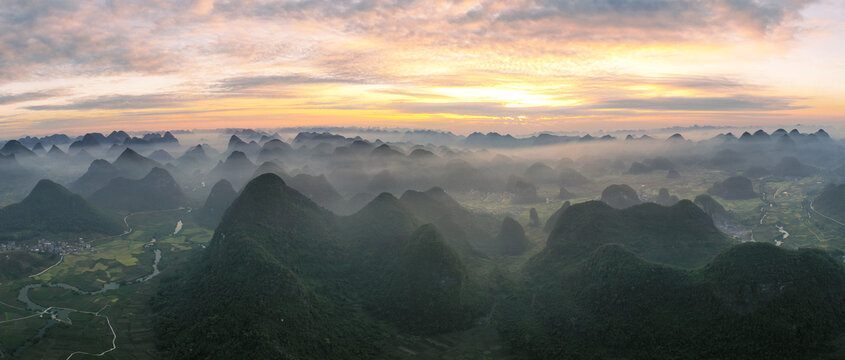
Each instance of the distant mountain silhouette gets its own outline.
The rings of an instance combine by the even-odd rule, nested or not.
[[[569,201],[565,201],[560,208],[547,219],[543,228],[544,232],[549,233],[553,230],[556,223],[562,215],[571,205]]]
[[[328,181],[326,177],[322,175],[316,176],[305,174],[299,174],[289,179],[289,185],[315,202],[325,207],[330,208],[339,205],[339,202],[343,201],[343,197],[337,191]]]
[[[224,179],[216,183],[212,188],[202,208],[197,211],[197,221],[208,228],[215,228],[223,216],[225,211],[238,195],[232,186],[231,183]]]
[[[103,208],[124,212],[131,212],[174,209],[188,205],[188,201],[181,189],[169,172],[160,168],[153,168],[144,178],[136,180],[120,177],[110,180],[108,184],[95,192],[89,197],[89,201]]]
[[[65,159],[68,155],[54,144],[47,153],[47,157],[54,159]]]
[[[145,157],[139,154],[130,148],[123,150],[117,159],[112,164],[119,172],[120,176],[130,178],[139,178],[147,174],[153,168],[162,166],[161,164],[151,159]]]
[[[633,190],[630,186],[623,184],[620,185],[611,185],[604,189],[601,195],[601,201],[615,208],[620,209],[626,208],[635,205],[642,203],[635,190]]]
[[[162,166],[157,162],[142,156],[131,149],[126,148],[113,164],[101,159],[95,160],[91,163],[87,171],[80,177],[69,184],[68,188],[73,191],[83,196],[87,196],[102,188],[111,180],[120,177],[131,179],[136,179],[144,176],[150,172],[153,168]]]
[[[37,155],[31,150],[16,140],[10,140],[4,144],[0,150],[0,154],[5,155],[15,155],[16,158],[21,159],[29,157],[36,157]]]
[[[185,170],[190,171],[201,169],[213,163],[212,162],[202,145],[197,145],[187,150],[185,153],[176,160],[176,164],[181,168]]]
[[[170,153],[163,149],[158,149],[149,155],[149,158],[162,164],[175,162],[175,159]]]
[[[517,221],[510,217],[505,217],[502,224],[496,239],[497,244],[501,247],[501,254],[514,256],[522,254],[528,247],[530,243],[526,237],[523,227]]]
[[[790,156],[782,158],[778,164],[772,169],[772,174],[776,176],[787,177],[795,177],[797,178],[810,176],[818,172],[817,168],[801,163],[797,158]]]
[[[272,173],[277,175],[284,179],[289,177],[282,167],[274,161],[266,161],[259,166],[253,173],[252,179],[266,173]]]
[[[473,213],[462,206],[445,192],[442,188],[436,187],[423,192],[408,190],[400,198],[401,203],[423,222],[434,224],[443,234],[452,248],[466,255],[481,251],[488,254],[494,254],[499,250],[490,241],[493,237],[492,232],[499,227],[499,222],[495,218]]]
[[[674,195],[670,195],[668,189],[664,188],[660,188],[657,196],[654,202],[660,205],[665,206],[671,206],[678,202],[679,198]]]
[[[544,201],[537,195],[538,188],[537,186],[520,178],[512,176],[509,180],[506,186],[507,191],[513,194],[511,201],[514,204],[532,204]]]
[[[105,136],[99,133],[88,133],[83,136],[82,139],[72,142],[69,148],[69,151],[74,152],[85,149],[98,149],[104,146],[107,142]]]
[[[741,176],[734,176],[728,178],[721,182],[716,182],[708,191],[708,193],[725,199],[732,200],[751,199],[757,197],[757,195],[754,191],[752,183],[748,178]]]
[[[209,171],[208,177],[209,181],[215,182],[221,179],[228,179],[236,189],[240,189],[250,178],[257,167],[252,161],[248,159],[245,153],[240,151],[233,151],[225,160],[218,163],[213,169]]]
[[[267,161],[271,160],[280,159],[293,153],[293,148],[288,144],[278,139],[273,139],[268,141],[263,145],[261,150],[258,155],[258,161]]]

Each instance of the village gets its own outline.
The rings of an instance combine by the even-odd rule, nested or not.
[[[97,252],[92,246],[93,241],[85,241],[81,238],[75,241],[49,241],[45,239],[40,239],[33,243],[32,242],[20,243],[13,241],[6,243],[0,243],[0,253],[10,251],[25,251],[44,254],[50,254],[61,255],[74,254],[86,251]]]

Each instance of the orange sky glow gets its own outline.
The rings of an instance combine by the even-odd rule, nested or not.
[[[505,1],[323,0],[268,1],[264,0],[132,0],[124,1],[14,0],[0,10],[0,138],[61,132],[77,134],[89,131],[192,129],[237,127],[350,126],[442,129],[459,133],[495,131],[524,134],[541,131],[587,131],[698,125],[777,126],[799,123],[840,124],[845,104],[845,0],[667,0],[509,0]]]

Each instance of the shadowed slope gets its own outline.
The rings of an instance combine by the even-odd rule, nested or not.
[[[48,180],[41,180],[24,200],[19,203],[10,205],[0,210],[0,232],[15,231],[29,231],[49,233],[76,232],[91,232],[107,234],[119,234],[124,228],[122,222],[116,217],[106,213],[94,207],[78,195],[72,193],[60,185]]]

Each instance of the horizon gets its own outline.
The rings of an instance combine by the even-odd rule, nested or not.
[[[677,126],[660,128],[642,129],[599,130],[591,132],[583,131],[554,131],[550,130],[527,133],[511,133],[491,131],[477,131],[462,133],[439,129],[391,127],[360,127],[352,126],[342,127],[320,126],[249,128],[236,127],[222,128],[145,130],[131,130],[113,129],[87,132],[83,133],[65,133],[59,132],[36,134],[23,134],[15,137],[5,138],[0,138],[0,145],[8,141],[28,138],[39,139],[55,135],[65,135],[72,139],[81,139],[85,134],[96,133],[106,135],[120,131],[124,131],[131,136],[141,136],[149,134],[163,134],[169,132],[178,138],[184,135],[209,134],[229,134],[236,135],[240,132],[248,130],[267,135],[279,134],[324,133],[336,134],[348,136],[383,133],[387,135],[391,133],[410,134],[417,132],[432,132],[452,136],[466,138],[475,133],[484,135],[497,134],[504,136],[511,136],[517,139],[523,139],[546,134],[558,136],[574,136],[581,137],[589,135],[598,136],[611,135],[617,140],[624,140],[627,135],[639,136],[644,135],[656,136],[655,140],[660,140],[662,136],[668,137],[679,133],[687,140],[699,141],[710,139],[718,135],[726,134],[732,134],[738,138],[745,132],[752,134],[760,129],[769,135],[778,130],[790,131],[794,129],[803,134],[810,134],[822,130],[829,134],[833,138],[837,139],[845,137],[845,128],[835,127],[823,127],[815,125],[798,124],[779,126],[703,126],[695,124],[691,126],[683,127]],[[376,141],[377,137],[367,140]]]
[[[185,0],[180,2],[79,3],[68,1],[15,3],[0,12],[0,110],[0,132],[16,136],[51,133],[85,133],[109,129],[141,130],[300,127],[367,127],[437,129],[464,135],[475,131],[520,134],[567,131],[584,133],[683,126],[785,127],[789,124],[811,123],[824,128],[840,125],[845,91],[845,48],[845,8],[840,0],[737,3],[733,2],[688,2],[562,3],[542,0],[420,3],[403,1],[283,2]]]
[[[489,359],[845,359],[845,12],[843,0],[0,0],[0,358],[31,359],[346,359],[350,360]]]

